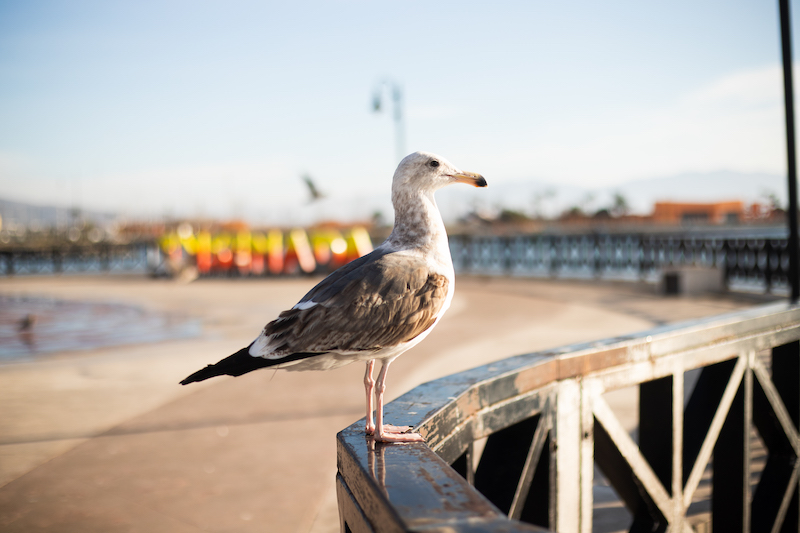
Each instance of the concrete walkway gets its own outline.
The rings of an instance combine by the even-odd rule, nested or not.
[[[157,311],[187,314],[203,321],[203,335],[194,339],[56,354],[31,362],[0,365],[0,530],[8,532],[50,531],[111,532],[335,532],[339,528],[334,489],[336,432],[363,416],[363,365],[353,365],[325,373],[296,373],[262,370],[237,378],[220,378],[182,388],[176,383],[186,375],[235,351],[250,342],[279,311],[292,306],[317,280],[204,280],[188,284],[116,276],[0,279],[0,294],[47,296],[63,299],[126,302]],[[511,355],[637,331],[663,323],[727,312],[763,301],[755,297],[662,298],[644,285],[461,277],[449,312],[428,339],[393,363],[387,384],[390,399],[425,381]]]

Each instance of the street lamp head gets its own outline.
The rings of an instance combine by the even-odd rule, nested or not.
[[[383,98],[384,94],[383,89],[387,88],[389,92],[394,113],[396,153],[398,161],[402,159],[405,153],[405,150],[402,103],[402,95],[400,86],[396,83],[389,79],[384,79],[379,82],[373,90],[372,109],[374,113],[381,113],[383,106]]]

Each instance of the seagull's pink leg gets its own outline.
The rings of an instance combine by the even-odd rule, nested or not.
[[[373,399],[375,382],[372,376],[374,365],[374,359],[367,361],[364,381],[366,396],[366,434],[370,435],[374,433],[375,427],[373,420]]]
[[[383,425],[383,403],[386,377],[391,360],[384,360],[377,381],[376,423],[375,434],[375,440],[382,442],[397,442],[401,443],[410,442],[424,442],[424,438],[419,433],[405,433],[410,427],[402,427],[387,425]]]

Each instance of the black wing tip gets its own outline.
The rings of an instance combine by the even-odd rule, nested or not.
[[[268,359],[261,357],[249,355],[249,346],[214,364],[210,364],[180,381],[180,385],[185,385],[195,382],[203,381],[210,378],[223,375],[228,375],[237,377],[250,372],[261,368],[268,367],[312,357],[323,354],[328,352],[306,352],[292,353],[278,359]]]
[[[179,382],[180,385],[184,385],[184,386],[194,382],[201,381],[198,379],[193,379],[193,376],[190,376],[186,378]]]
[[[192,374],[181,381],[180,382],[181,385],[185,385],[196,382],[199,382],[209,378],[220,374],[214,372],[214,365],[209,364],[204,368]]]
[[[262,367],[277,364],[277,362],[259,357],[254,357],[249,354],[249,349],[252,344],[221,360],[215,364],[210,364],[188,376],[179,383],[185,385],[195,382],[203,381],[210,378],[224,375],[239,376]]]

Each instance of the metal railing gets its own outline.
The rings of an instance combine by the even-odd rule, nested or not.
[[[0,249],[0,276],[84,273],[112,272],[131,273],[143,273],[152,269],[152,263],[159,258],[150,257],[158,250],[151,243],[116,244],[99,243],[92,245],[66,245],[35,248],[15,247]]]
[[[722,269],[727,286],[742,286],[767,292],[777,289],[789,290],[789,264],[788,241],[784,228],[761,233],[737,233],[689,232],[685,233],[553,234],[502,236],[455,235],[449,239],[456,272],[547,277],[647,279],[669,268],[692,266]]]
[[[593,531],[596,466],[628,509],[630,531],[724,531],[800,531],[799,463],[800,449],[800,306],[780,302],[731,314],[661,327],[643,333],[513,357],[421,385],[386,406],[386,418],[397,424],[413,425],[426,439],[426,444],[380,444],[365,436],[363,419],[337,434],[338,460],[337,489],[342,532],[465,531],[533,531],[541,527],[565,533]],[[633,386],[639,389],[638,430],[629,435],[610,406],[603,393]]]

